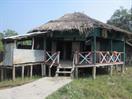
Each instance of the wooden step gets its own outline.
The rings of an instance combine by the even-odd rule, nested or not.
[[[69,74],[72,72],[70,71],[58,71],[55,73],[62,73],[67,74],[65,73]]]
[[[58,67],[61,69],[72,69],[72,67],[70,66],[68,67]]]

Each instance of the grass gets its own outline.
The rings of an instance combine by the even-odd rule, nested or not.
[[[16,80],[15,81],[9,80],[5,80],[0,82],[0,89],[8,88],[11,87],[23,85],[23,84],[31,82],[40,78],[39,76],[33,76],[32,78],[28,77],[25,77],[22,81],[22,78],[20,77],[16,78]]]
[[[94,80],[91,78],[82,78],[73,80],[71,83],[58,90],[58,91],[47,97],[47,99],[132,99],[132,67],[128,67],[128,69],[126,73],[122,75],[121,73],[114,73],[112,77],[108,75],[101,75],[97,76],[96,80]]]

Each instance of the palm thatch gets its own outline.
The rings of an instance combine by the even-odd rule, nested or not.
[[[30,31],[29,32],[29,33],[34,32],[49,31],[60,31],[75,30],[79,30],[80,33],[84,33],[88,31],[88,30],[92,28],[96,28],[98,27],[103,28],[109,30],[119,31],[127,34],[132,34],[129,32],[124,30],[111,25],[106,24],[91,18],[84,14],[79,12],[74,12],[76,13],[72,13],[66,14],[58,19],[57,20],[49,21],[49,22],[38,27],[33,29]]]

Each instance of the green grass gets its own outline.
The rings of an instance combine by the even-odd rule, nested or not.
[[[31,82],[40,78],[39,76],[33,76],[32,78],[28,77],[25,77],[22,81],[22,78],[20,77],[16,78],[16,80],[15,81],[9,80],[5,80],[0,82],[0,89],[8,88],[11,87],[23,85],[23,84]]]
[[[71,83],[58,90],[58,91],[47,97],[47,99],[132,99],[132,67],[128,67],[128,69],[126,73],[122,75],[121,73],[114,73],[114,75],[112,77],[108,75],[101,75],[97,76],[96,80],[94,80],[91,78],[82,78],[73,80]]]

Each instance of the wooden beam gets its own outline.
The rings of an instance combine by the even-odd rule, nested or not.
[[[16,74],[15,69],[15,65],[13,65],[12,72],[12,79],[14,82],[15,78],[15,72]]]
[[[26,66],[22,66],[22,73],[21,71],[22,74],[21,75],[23,80],[24,76],[24,67]]]
[[[93,66],[93,70],[92,75],[93,75],[93,79],[96,79],[96,66]]]
[[[30,65],[30,77],[32,77],[33,71],[33,65]]]

